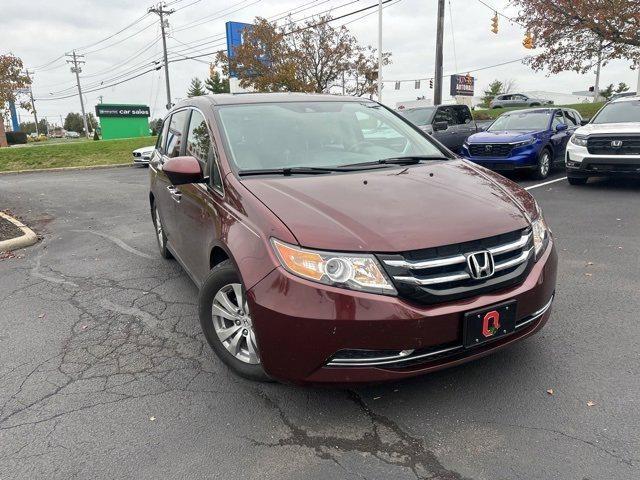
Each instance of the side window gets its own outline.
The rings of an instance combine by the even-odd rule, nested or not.
[[[457,124],[469,124],[472,120],[472,116],[470,110],[465,106],[458,106],[452,107],[456,116]]]
[[[565,110],[564,113],[567,125],[570,127],[575,126],[577,126],[579,122],[576,119],[572,111],[568,110]]]
[[[166,118],[163,123],[158,136],[156,144],[156,148],[161,154],[165,154],[165,143],[167,135],[169,124],[169,118]]]
[[[190,121],[186,141],[186,155],[195,157],[200,162],[204,176],[209,176],[210,154],[212,151],[211,140],[207,125],[202,113],[193,109]]]
[[[510,95],[504,95],[500,97],[500,100],[512,100],[512,96]]]
[[[558,124],[564,123],[564,119],[561,111],[556,111],[553,118],[551,128],[555,129]]]
[[[451,107],[441,107],[437,109],[437,110],[434,116],[434,123],[439,122],[447,122],[448,126],[456,125],[457,121],[452,111]]]
[[[183,130],[188,112],[188,110],[183,110],[173,114],[170,119],[166,142],[166,155],[171,158],[180,156],[182,141]]]

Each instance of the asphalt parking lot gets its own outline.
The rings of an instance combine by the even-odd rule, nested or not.
[[[205,344],[197,317],[197,290],[177,264],[159,257],[147,204],[148,186],[146,169],[113,169],[0,176],[0,207],[18,214],[43,237],[40,243],[0,262],[0,479],[53,478],[392,479],[640,479],[640,261],[640,181],[593,181],[585,187],[571,187],[563,180],[536,187],[536,182],[519,179],[537,198],[556,237],[560,262],[557,295],[551,320],[539,335],[479,361],[408,381],[349,390],[252,383],[229,374]]]

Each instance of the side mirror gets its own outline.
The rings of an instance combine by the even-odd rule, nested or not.
[[[557,125],[555,130],[558,132],[564,131],[568,129],[568,125],[563,123],[561,123]]]
[[[204,181],[202,170],[199,162],[193,156],[172,157],[162,165],[162,169],[170,181],[174,185],[180,185],[194,183],[199,183]]]
[[[590,122],[590,119],[582,119],[580,123],[582,127],[583,126],[586,125]]]
[[[448,126],[448,123],[445,121],[440,121],[438,122],[434,122],[433,124],[433,128],[434,132],[447,130]]]

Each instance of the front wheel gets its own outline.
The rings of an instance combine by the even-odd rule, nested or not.
[[[270,381],[262,366],[252,319],[247,300],[245,290],[240,277],[233,264],[230,260],[225,260],[213,268],[202,286],[199,297],[199,316],[203,332],[214,353],[230,368],[239,375],[248,379],[256,381]]]
[[[551,166],[552,160],[551,152],[545,148],[539,155],[538,160],[534,174],[534,177],[539,180],[542,180],[547,178],[551,170]]]
[[[568,176],[567,179],[569,184],[575,186],[584,185],[588,182],[588,177],[572,177]]]
[[[152,217],[154,228],[155,226],[156,237],[161,256],[166,259],[172,259],[173,257],[167,247],[167,239],[162,222],[160,218],[159,211],[156,205],[153,201],[152,208]]]

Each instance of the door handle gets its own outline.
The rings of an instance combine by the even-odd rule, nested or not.
[[[171,195],[172,199],[177,202],[179,203],[181,199],[182,194],[178,188],[172,185],[168,185],[170,186],[167,186],[167,189]]]

